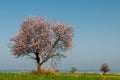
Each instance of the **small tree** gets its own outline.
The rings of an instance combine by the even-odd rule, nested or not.
[[[107,72],[111,71],[110,70],[107,64],[102,64],[100,71],[104,72],[102,73],[105,74]]]
[[[70,71],[70,73],[74,73],[78,70],[77,69],[76,67],[72,67]]]
[[[11,50],[12,54],[18,57],[27,55],[31,57],[36,60],[37,64],[37,70],[40,71],[41,66],[50,59],[52,58],[57,59],[62,59],[60,58],[65,57],[64,52],[68,51],[72,49],[73,30],[73,28],[64,24],[60,23],[54,23],[48,22],[44,19],[39,17],[32,17],[25,19],[21,25],[21,28],[18,34],[14,36],[10,37],[10,39],[11,43],[9,47]]]

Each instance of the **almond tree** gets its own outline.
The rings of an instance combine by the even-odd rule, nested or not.
[[[110,71],[110,70],[107,64],[102,64],[100,71],[104,71],[103,72],[104,75],[105,73]]]
[[[30,56],[34,59],[36,60],[37,64],[37,70],[39,71],[43,63],[47,62],[50,58],[60,59],[65,56],[64,52],[71,50],[72,48],[73,31],[73,27],[66,25],[62,23],[55,23],[49,22],[45,19],[40,17],[32,17],[24,19],[21,25],[20,31],[14,36],[10,37],[10,41],[11,41],[9,48],[11,49],[11,51],[16,57],[25,56],[25,55]]]

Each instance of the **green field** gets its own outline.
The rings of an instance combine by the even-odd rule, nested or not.
[[[43,74],[39,75],[41,74],[37,74],[23,73],[0,73],[0,80],[120,80],[120,75],[116,74],[109,74],[105,75],[97,74],[90,74],[84,73],[74,74],[66,73],[52,74]]]

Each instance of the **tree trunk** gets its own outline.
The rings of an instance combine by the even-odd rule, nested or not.
[[[38,62],[37,64],[37,71],[39,72],[41,68],[41,66]]]
[[[35,53],[37,65],[37,71],[39,72],[41,67],[40,63],[40,59],[39,54],[38,52]]]

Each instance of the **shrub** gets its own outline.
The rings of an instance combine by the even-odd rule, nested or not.
[[[74,73],[78,70],[77,69],[76,67],[72,67],[70,71],[70,73]]]
[[[32,70],[31,73],[34,74],[55,74],[59,73],[59,70],[51,68],[47,68],[41,67],[42,68],[38,71],[39,70]]]

